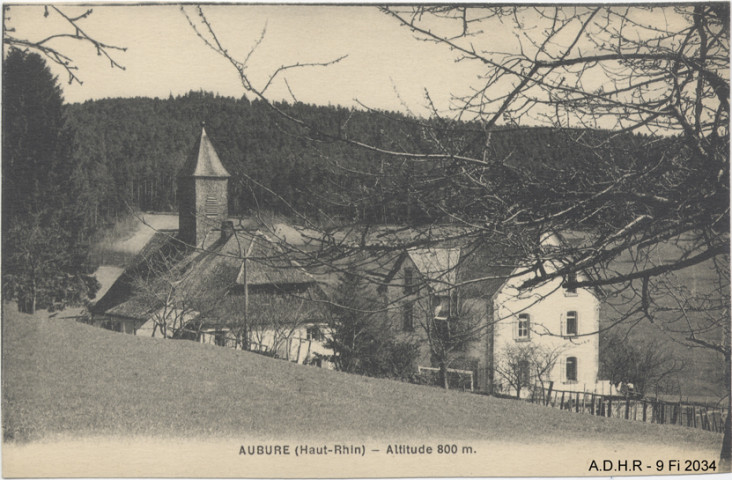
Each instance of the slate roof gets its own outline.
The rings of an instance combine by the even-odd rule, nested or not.
[[[327,304],[320,300],[324,300],[324,296],[321,290],[316,286],[312,286],[303,292],[295,293],[283,291],[278,294],[272,294],[271,292],[250,294],[248,300],[248,324],[251,328],[258,327],[265,327],[274,325],[289,326],[306,323],[319,323],[327,319]],[[216,327],[229,326],[244,321],[244,295],[228,295],[219,300],[212,310],[203,313],[201,317],[202,323],[208,327]]]
[[[226,297],[228,292],[244,285],[244,257],[247,257],[247,283],[250,287],[268,287],[271,293],[285,292],[294,289],[302,292],[316,283],[315,279],[289,260],[279,248],[259,232],[247,231],[238,231],[229,237],[217,240],[212,246],[204,251],[198,251],[184,245],[168,232],[155,234],[133,263],[103,297],[98,301],[93,310],[95,314],[107,314],[139,319],[162,306],[164,295],[154,294],[175,285],[176,294],[217,301]]]
[[[131,260],[130,264],[105,294],[98,299],[90,308],[91,312],[96,315],[104,314],[108,310],[127,301],[132,297],[134,284],[140,278],[145,278],[151,281],[162,271],[165,265],[177,264],[191,254],[191,249],[177,239],[175,230],[159,230],[153,236],[137,255]],[[140,309],[138,307],[134,307],[135,312]]]
[[[488,300],[501,288],[511,274],[525,257],[518,249],[505,245],[470,245],[463,248],[461,258],[457,268],[457,277],[456,281],[462,298],[480,298]]]
[[[129,300],[118,305],[106,311],[106,314],[112,316],[129,318],[137,320],[145,320],[149,318],[153,312],[162,307],[162,303],[155,302],[146,297],[136,296]]]
[[[282,285],[308,283],[314,282],[314,278],[309,275],[295,262],[287,257],[286,253],[275,246],[263,235],[257,234],[250,242],[247,254],[246,270],[243,262],[241,265],[236,280],[237,284],[244,285],[245,281],[250,285]]]
[[[180,176],[219,178],[228,178],[230,175],[221,162],[205,130],[205,127],[202,127],[201,135],[194,149],[193,154],[186,163],[181,171]]]
[[[500,288],[513,271],[525,257],[518,252],[505,246],[493,245],[479,241],[468,242],[461,248],[450,246],[444,248],[440,246],[422,249],[411,249],[396,257],[379,256],[379,258],[391,258],[391,263],[380,261],[383,268],[389,269],[383,276],[383,282],[389,284],[404,261],[411,261],[429,285],[435,289],[449,285],[458,287],[462,298],[489,299]],[[372,278],[379,278],[378,273],[371,273]],[[378,265],[375,260],[371,265]]]

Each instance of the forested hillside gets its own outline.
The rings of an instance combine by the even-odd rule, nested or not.
[[[176,175],[200,134],[201,122],[206,122],[206,129],[232,178],[229,187],[230,212],[237,216],[259,208],[291,216],[294,209],[322,221],[364,221],[388,223],[439,221],[441,214],[425,197],[440,196],[442,203],[470,210],[470,192],[457,183],[461,160],[430,162],[417,158],[400,158],[334,141],[322,134],[346,137],[396,152],[442,151],[446,142],[473,156],[484,147],[472,140],[482,134],[479,125],[433,120],[427,121],[437,134],[419,121],[394,113],[356,111],[340,107],[276,104],[278,108],[305,121],[310,128],[295,127],[263,102],[215,96],[204,92],[192,92],[184,96],[161,99],[144,98],[99,100],[67,106],[67,127],[73,134],[75,177],[88,209],[87,219],[94,224],[133,208],[158,211],[176,211]],[[545,175],[557,180],[549,185],[570,185],[575,171],[581,167],[589,178],[601,179],[624,164],[648,155],[647,150],[637,152],[635,136],[613,141],[607,155],[599,159],[596,149],[588,148],[606,136],[601,132],[557,132],[541,128],[509,128],[492,136],[489,151],[493,154],[482,168],[486,173],[500,169],[511,192],[541,201],[548,196],[572,192],[537,191],[534,180]]]

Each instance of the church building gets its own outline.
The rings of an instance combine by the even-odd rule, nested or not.
[[[229,347],[259,351],[300,363],[318,363],[320,357],[329,354],[324,347],[325,315],[323,303],[311,300],[322,299],[323,293],[315,279],[289,258],[278,243],[242,219],[230,218],[228,210],[228,173],[203,127],[192,154],[185,163],[178,178],[179,230],[157,231],[117,281],[91,308],[96,323],[106,328],[139,336],[187,339]]]
[[[197,154],[190,157],[184,166],[178,178],[179,218],[179,227],[178,236],[180,240],[191,246],[205,248],[213,243],[215,239],[212,232],[221,228],[224,222],[228,220],[228,183],[230,175],[221,162],[203,126],[200,137],[194,149]]]

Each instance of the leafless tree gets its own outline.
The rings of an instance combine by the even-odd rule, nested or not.
[[[87,45],[96,51],[97,55],[105,58],[109,63],[111,68],[125,70],[124,66],[117,61],[114,53],[126,51],[126,47],[121,47],[106,43],[87,33],[83,22],[93,14],[93,8],[86,8],[80,13],[70,13],[76,8],[70,7],[59,7],[53,4],[39,6],[39,16],[41,7],[43,17],[58,17],[66,27],[65,30],[46,32],[40,36],[32,38],[18,35],[12,21],[12,13],[14,6],[6,4],[3,7],[3,47],[12,47],[31,50],[40,54],[53,63],[62,67],[68,75],[68,84],[76,82],[80,85],[84,83],[78,75],[78,66],[75,60],[61,46],[64,40],[74,40]]]
[[[568,245],[551,251],[523,250],[535,257],[536,275],[523,285],[527,288],[560,277],[568,288],[602,288],[623,301],[619,322],[652,321],[662,330],[677,329],[687,342],[722,353],[730,373],[729,242],[729,3],[702,3],[656,6],[439,6],[381,7],[384,14],[411,30],[418,39],[444,46],[447,54],[458,54],[458,61],[476,63],[482,71],[470,95],[454,98],[450,120],[434,107],[433,116],[456,128],[433,128],[437,123],[422,122],[429,147],[419,151],[365,143],[349,134],[347,121],[334,131],[324,131],[268,103],[278,113],[316,141],[340,142],[397,159],[439,164],[445,173],[426,188],[409,193],[419,202],[430,206],[444,218],[465,228],[460,235],[465,239],[520,239],[550,231],[582,230],[590,237],[582,247]],[[540,124],[556,129],[587,153],[585,161],[571,165],[557,164],[539,168],[506,155],[496,157],[491,141],[507,130]],[[279,67],[261,85],[254,82],[247,71],[252,54],[239,61],[221,43],[201,8],[188,20],[207,45],[234,65],[248,94],[267,102],[269,85],[303,63]],[[692,300],[686,290],[668,287],[674,274],[706,263],[717,269],[717,300]],[[731,423],[728,415],[721,458],[728,462],[732,454]],[[638,160],[623,158],[623,151],[614,147],[619,140],[633,144]],[[496,32],[515,36],[513,44],[494,49]],[[540,268],[545,261],[561,262],[562,267],[549,271]],[[443,240],[423,236],[422,242]]]
[[[470,346],[481,339],[487,331],[486,320],[482,314],[483,305],[475,302],[458,302],[458,296],[456,290],[443,292],[447,295],[424,294],[424,301],[419,301],[414,304],[420,306],[415,323],[423,333],[433,361],[439,369],[439,378],[445,390],[450,388],[449,371],[457,364],[470,363]],[[443,311],[437,314],[436,310],[441,308]]]
[[[283,357],[287,360],[291,360],[291,342],[297,340],[301,342],[305,340],[314,340],[295,337],[295,332],[315,319],[323,318],[319,311],[322,305],[315,300],[313,292],[288,293],[284,292],[266,295],[266,301],[257,302],[255,294],[250,302],[248,312],[249,317],[248,322],[249,326],[248,337],[250,343],[265,347],[266,351]]]
[[[535,343],[526,344],[512,344],[505,347],[496,357],[495,371],[515,392],[517,398],[521,398],[522,389],[535,387],[537,381],[543,392],[546,381],[562,352],[562,348],[551,348]]]
[[[197,338],[200,333],[201,323],[202,307],[210,309],[220,298],[221,292],[212,293],[209,289],[202,290],[194,278],[187,262],[181,260],[185,250],[175,239],[170,238],[168,242],[152,255],[144,258],[142,263],[135,269],[137,274],[133,276],[132,285],[134,307],[154,324],[150,335],[165,338]]]
[[[665,350],[657,339],[651,339],[644,341],[636,341],[629,339],[627,335],[622,335],[617,332],[614,332],[603,338],[603,349],[604,353],[601,357],[601,367],[605,376],[611,383],[629,388],[632,384],[633,393],[641,396],[645,395],[651,387],[656,386],[667,377],[682,372],[685,365],[681,360],[673,358],[668,350]]]

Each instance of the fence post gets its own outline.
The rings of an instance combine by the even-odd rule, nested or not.
[[[563,390],[562,392],[560,404],[560,410],[564,409],[564,403],[565,393]]]
[[[612,398],[608,398],[608,418],[612,417]]]
[[[575,396],[575,413],[578,413],[579,411],[579,392],[577,392]]]
[[[647,419],[647,415],[646,410],[647,405],[645,400],[642,400],[642,409],[643,407],[642,416],[642,421],[645,423]]]
[[[586,413],[586,405],[587,393],[585,392],[583,392],[582,401],[582,412],[583,414]]]
[[[546,402],[546,406],[548,406],[551,400],[551,396],[553,388],[554,381],[550,381],[547,396],[545,402]]]
[[[666,404],[662,402],[659,402],[660,408],[661,409],[660,416],[661,424],[665,424],[666,422]]]
[[[629,415],[630,401],[629,397],[626,393],[625,410],[625,419],[627,420],[629,419]]]

